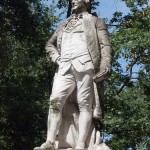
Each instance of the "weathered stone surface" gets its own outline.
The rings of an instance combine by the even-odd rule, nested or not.
[[[104,93],[103,90],[103,83],[102,81],[108,77],[111,71],[112,50],[108,35],[106,26],[103,20],[96,17],[88,13],[89,0],[72,0],[72,4],[73,14],[65,21],[58,28],[52,36],[48,41],[46,45],[46,51],[49,55],[52,60],[58,67],[55,74],[54,79],[52,91],[50,98],[50,106],[48,118],[47,142],[39,147],[35,148],[35,150],[54,150],[53,145],[54,143],[55,149],[67,149],[69,148],[76,149],[101,150],[109,150],[109,148],[102,142],[100,132],[96,130],[92,117],[93,118],[99,119],[103,117],[103,109],[102,109]],[[50,143],[53,143],[52,147]]]

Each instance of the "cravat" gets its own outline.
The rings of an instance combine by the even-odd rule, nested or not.
[[[78,21],[78,20],[83,18],[83,15],[81,14],[77,15],[73,14],[75,15],[72,15],[72,17],[68,23],[65,29],[65,31],[70,32],[74,27]]]

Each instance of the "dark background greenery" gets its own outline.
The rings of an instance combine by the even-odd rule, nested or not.
[[[68,7],[68,0],[59,0],[57,6],[52,5],[48,7],[40,0],[1,0],[0,3],[0,150],[28,150],[33,149],[36,145],[40,145],[46,139],[46,123],[48,111],[48,99],[50,94],[55,66],[47,59],[44,48],[46,42],[51,36],[55,28],[56,24],[58,25],[61,16],[55,11],[58,6],[60,12]],[[122,12],[115,12],[111,21],[107,22],[110,31],[111,40],[114,51],[113,70],[111,78],[105,82],[105,118],[103,122],[106,125],[102,132],[105,136],[109,135],[112,138],[105,140],[112,150],[126,150],[129,148],[141,150],[146,150],[150,149],[150,136],[150,116],[149,112],[150,108],[150,23],[150,7],[147,0],[122,0],[130,10],[129,14],[123,16]],[[121,61],[118,61],[120,58],[126,60],[126,72],[122,68]],[[93,9],[100,5],[99,1],[93,1]],[[133,68],[138,65],[135,77]]]

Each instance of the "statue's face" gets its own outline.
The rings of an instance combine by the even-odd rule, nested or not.
[[[86,7],[85,3],[86,4],[85,0],[71,0],[72,6],[72,10],[76,12],[78,12],[85,8]]]

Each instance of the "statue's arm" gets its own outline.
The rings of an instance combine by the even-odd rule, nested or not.
[[[101,51],[100,50],[101,60],[100,65],[100,69],[105,69],[106,67],[110,70],[108,71],[111,71],[112,57],[112,47],[110,42],[109,37],[107,30],[106,24],[105,24],[104,20],[98,19],[97,24],[97,29],[98,35],[97,33],[98,37],[99,43]]]
[[[57,47],[57,33],[58,35],[57,31],[57,29],[51,37],[46,44],[46,48],[45,46],[46,52],[51,59],[53,63],[54,62],[56,64],[58,64],[59,63],[60,55],[58,52]]]
[[[96,74],[94,78],[95,82],[100,82],[109,77],[111,73],[112,63],[112,49],[108,34],[106,25],[104,21],[100,19],[98,19],[97,22],[96,27],[97,25],[97,33],[100,49],[100,55],[101,59],[100,64],[100,71]]]

